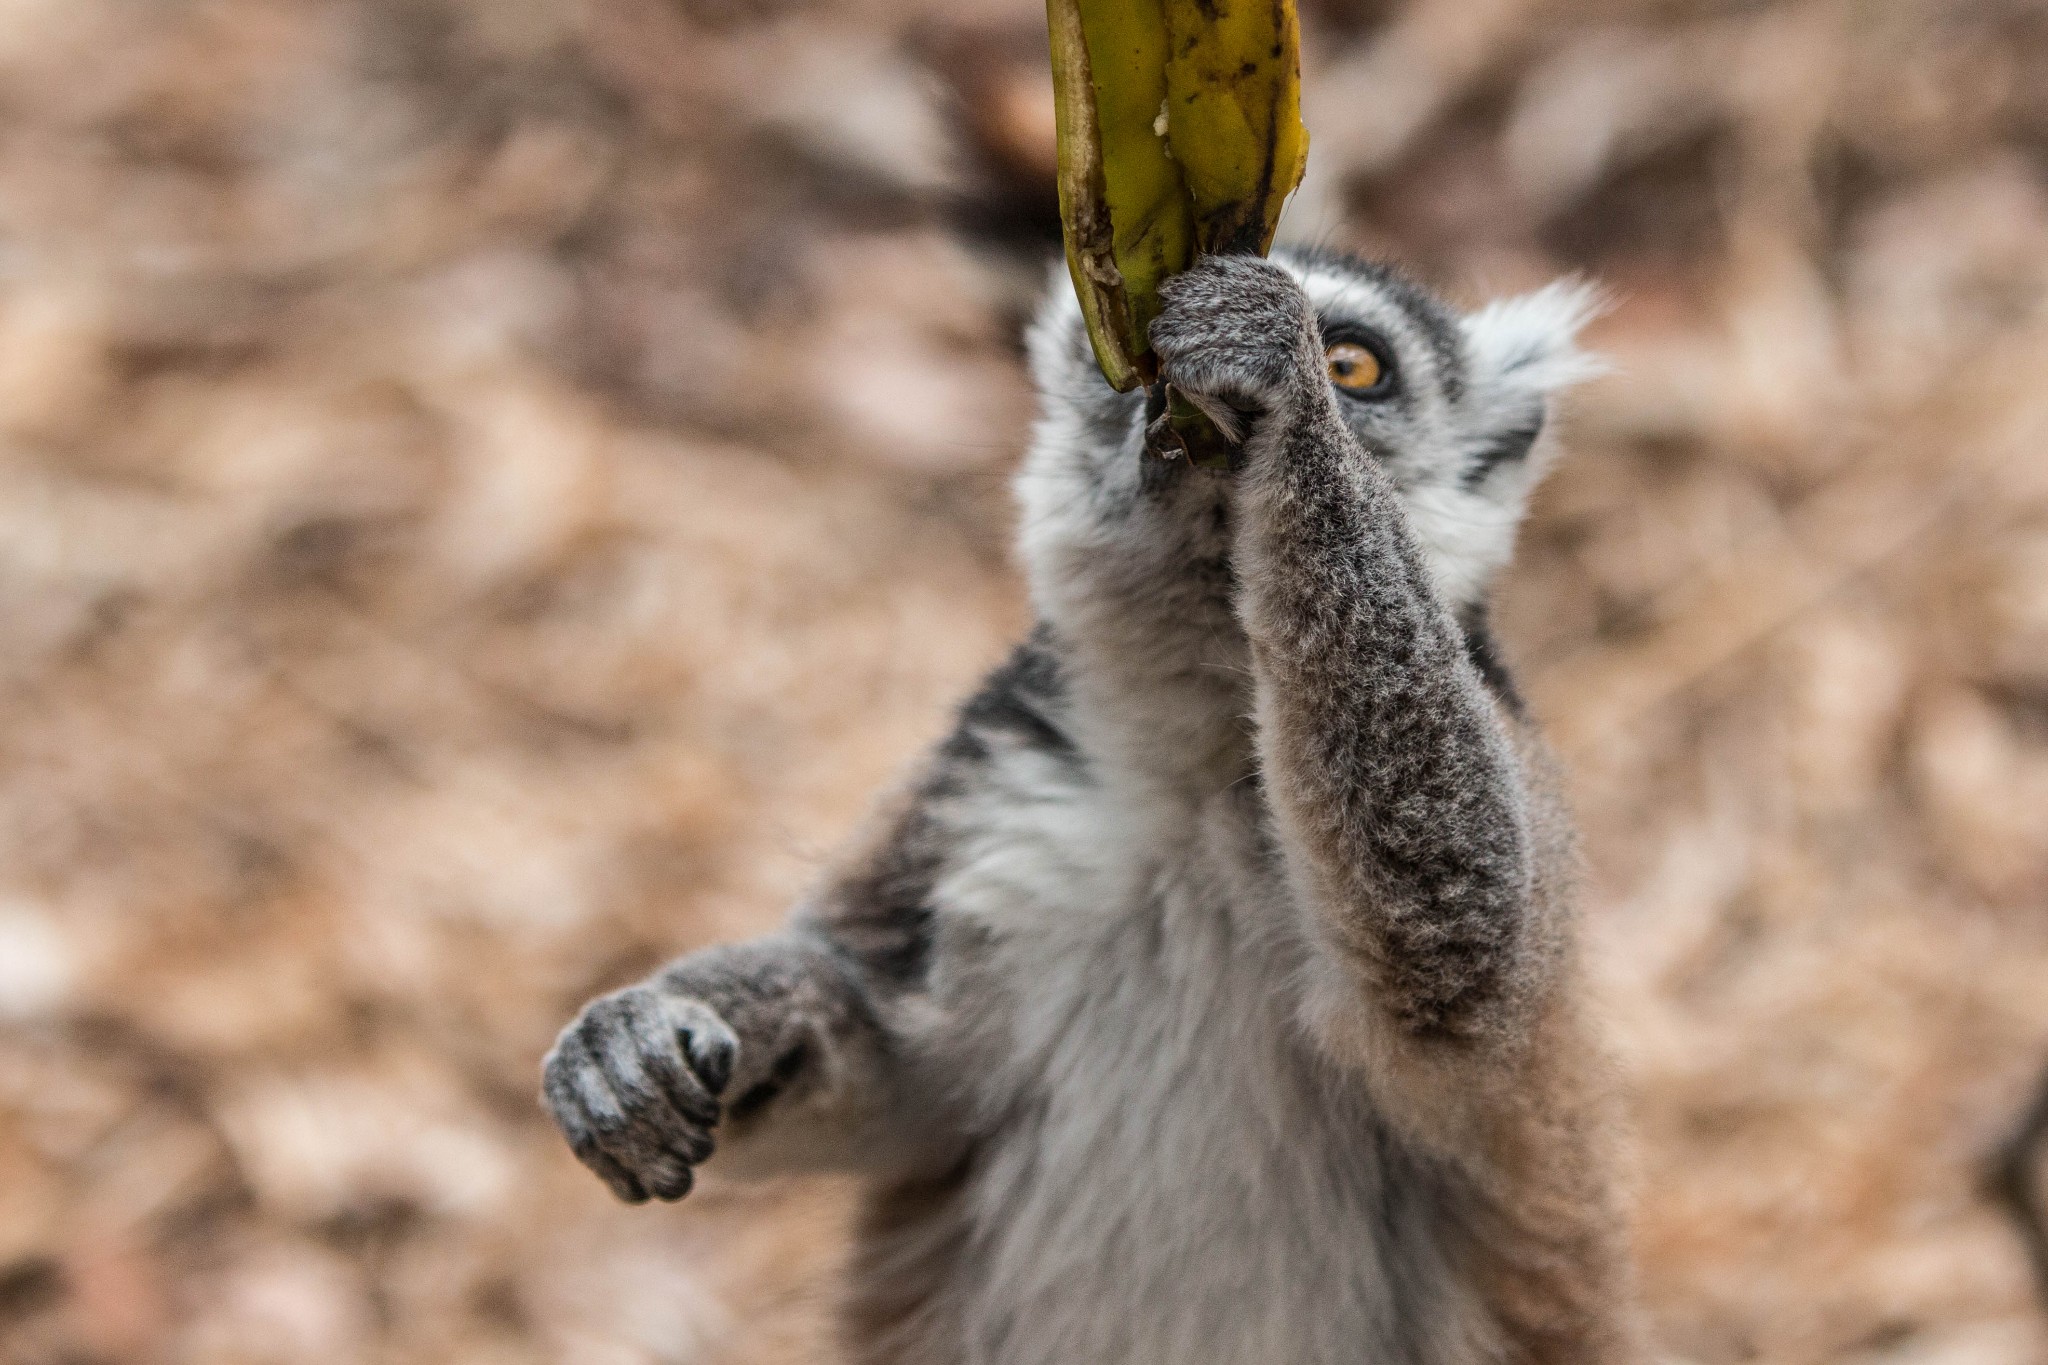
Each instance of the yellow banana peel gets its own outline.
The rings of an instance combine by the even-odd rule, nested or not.
[[[1206,253],[1265,253],[1270,249],[1283,205],[1302,177],[1309,139],[1300,117],[1299,30],[1294,0],[1169,0],[1162,6],[1170,49],[1166,65],[1167,139],[1172,156],[1181,168],[1193,211],[1197,249]]]
[[[1060,201],[1068,264],[1098,362],[1111,385],[1125,391],[1156,376],[1146,332],[1158,310],[1160,285],[1204,252],[1267,252],[1284,202],[1300,179],[1308,142],[1299,118],[1299,39],[1294,0],[1047,0],[1057,118]]]

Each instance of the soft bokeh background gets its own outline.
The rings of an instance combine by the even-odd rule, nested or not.
[[[826,1360],[824,1321],[846,1190],[706,1187],[683,1208],[622,1209],[573,1163],[534,1106],[536,1059],[576,1004],[683,949],[764,928],[1024,622],[1004,493],[1030,411],[1016,340],[1052,240],[1042,11],[1023,0],[3,0],[0,35],[0,1353],[9,1362],[789,1362]],[[2048,1056],[2048,8],[2016,1],[1305,0],[1315,174],[1289,217],[1293,234],[1390,253],[1466,300],[1583,270],[1618,300],[1594,338],[1621,367],[1571,403],[1571,458],[1544,493],[1500,610],[1510,650],[1572,771],[1594,876],[1589,932],[1638,1100],[1644,1289],[1661,1348],[1691,1362],[2042,1362],[2048,1347],[2018,1239],[1979,1185]]]

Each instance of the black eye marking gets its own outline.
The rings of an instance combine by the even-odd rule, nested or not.
[[[1350,399],[1375,402],[1392,397],[1399,388],[1399,373],[1391,347],[1379,333],[1358,324],[1343,322],[1323,322],[1320,326],[1333,388],[1340,394]],[[1361,365],[1366,370],[1366,382],[1357,382]]]
[[[1509,429],[1477,453],[1462,476],[1462,485],[1468,491],[1477,489],[1498,467],[1526,458],[1542,430],[1543,418],[1540,413],[1530,421]]]

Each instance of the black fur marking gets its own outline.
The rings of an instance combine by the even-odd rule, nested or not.
[[[876,979],[905,990],[920,987],[929,965],[934,927],[933,890],[944,863],[947,838],[937,807],[962,791],[992,761],[997,745],[1029,748],[1080,769],[1080,751],[1059,721],[1066,690],[1050,630],[1040,625],[962,708],[955,731],[940,745],[933,764],[908,809],[865,871],[842,884],[831,920],[831,937]]]
[[[1500,465],[1526,459],[1542,429],[1544,420],[1539,413],[1531,422],[1511,429],[1480,451],[1462,475],[1462,485],[1467,491],[1477,489]]]
[[[904,990],[921,986],[929,966],[934,925],[931,895],[943,862],[943,835],[930,813],[920,803],[907,812],[865,873],[850,879],[840,888],[834,913],[830,915],[830,938],[876,980]]]
[[[1464,637],[1467,656],[1485,684],[1495,695],[1510,714],[1519,719],[1526,717],[1526,705],[1515,683],[1511,672],[1500,654],[1490,626],[1488,607],[1481,601],[1461,614],[1460,623]]]
[[[778,1097],[803,1070],[810,1058],[810,1048],[807,1042],[798,1042],[774,1062],[768,1075],[751,1087],[729,1106],[729,1117],[734,1121],[742,1121],[757,1113]]]
[[[1008,735],[1023,740],[1026,744],[1066,759],[1079,756],[1073,740],[1054,718],[1066,695],[1057,657],[1050,646],[1050,634],[1042,625],[987,679],[980,691],[965,704],[949,749],[967,737],[976,742],[961,747],[986,749],[984,735]]]

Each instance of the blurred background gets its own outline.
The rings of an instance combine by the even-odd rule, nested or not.
[[[1013,0],[3,0],[0,35],[0,1358],[10,1362],[821,1362],[846,1189],[706,1185],[682,1208],[623,1209],[575,1164],[535,1107],[537,1058],[578,1003],[684,949],[764,929],[1027,619],[1011,557],[1007,485],[1031,412],[1017,338],[1056,241],[1042,10]],[[2019,0],[1303,0],[1313,172],[1288,218],[1289,235],[1392,255],[1466,302],[1584,271],[1618,301],[1592,339],[1619,367],[1570,401],[1567,460],[1543,493],[1498,611],[1509,650],[1570,769],[1592,869],[1591,944],[1637,1104],[1645,1298],[1661,1349],[1690,1362],[2043,1362],[2048,1344],[2022,1244],[1982,1177],[2048,1063],[2048,7]]]

